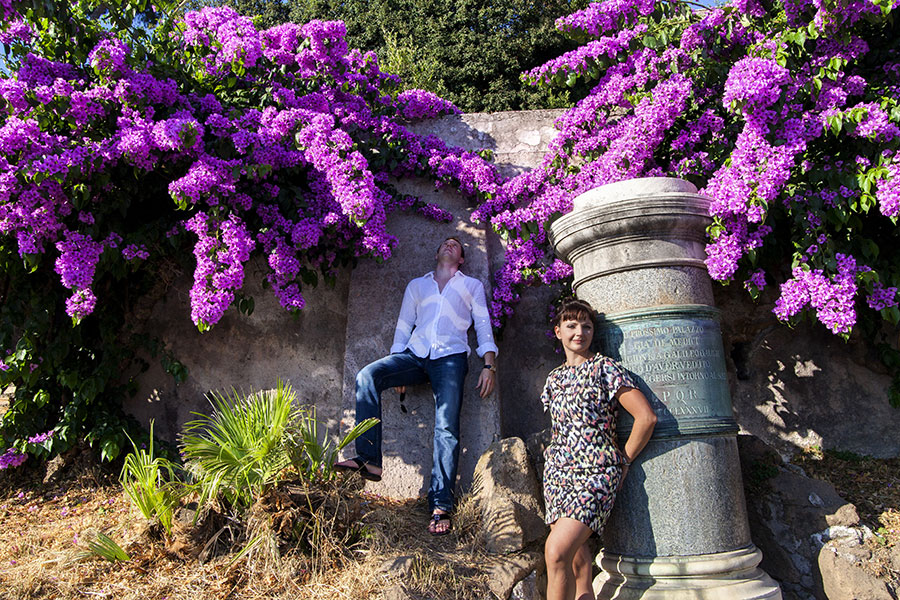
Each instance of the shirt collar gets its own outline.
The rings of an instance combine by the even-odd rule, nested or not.
[[[425,278],[429,278],[433,280],[434,278],[434,271],[430,271],[424,275]],[[465,276],[464,275],[460,270],[457,270],[451,279],[461,276]]]

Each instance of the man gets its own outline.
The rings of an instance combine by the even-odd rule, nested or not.
[[[391,355],[369,364],[358,373],[356,380],[356,423],[371,417],[381,418],[381,391],[393,387],[402,393],[406,386],[431,382],[435,403],[435,420],[433,446],[433,465],[428,497],[432,517],[428,529],[434,536],[448,533],[452,525],[449,514],[452,508],[459,453],[459,418],[469,354],[467,331],[474,322],[478,345],[475,352],[485,360],[476,386],[482,398],[490,394],[495,386],[495,360],[497,349],[494,341],[482,283],[458,271],[465,259],[462,244],[455,236],[442,241],[437,253],[435,270],[411,281],[406,287],[391,349]],[[334,464],[337,469],[356,471],[366,480],[379,481],[382,473],[381,426],[380,422],[355,440],[357,457]]]

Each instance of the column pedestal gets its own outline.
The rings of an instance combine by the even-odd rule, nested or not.
[[[604,533],[604,548],[596,560],[603,571],[593,586],[603,598],[687,600],[781,599],[780,588],[758,565],[762,556],[750,538],[736,439],[737,430],[729,394],[718,312],[713,306],[711,284],[704,262],[709,199],[699,196],[690,182],[667,178],[645,178],[601,186],[575,199],[573,211],[550,224],[549,237],[558,255],[574,266],[576,294],[602,313],[596,337],[601,352],[620,361],[628,369],[656,412],[659,421],[650,442],[629,470]],[[633,420],[621,410],[617,430],[623,444]]]
[[[763,554],[753,545],[735,551],[686,557],[670,557],[642,558],[603,553],[597,559],[603,571],[594,582],[594,589],[599,597],[617,600],[728,600],[741,599],[748,600],[780,598],[781,594],[768,576],[757,567]]]

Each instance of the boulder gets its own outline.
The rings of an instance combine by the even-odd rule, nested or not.
[[[475,498],[481,508],[483,533],[486,549],[493,554],[507,554],[517,552],[543,537],[548,529],[544,522],[540,488],[523,441],[518,438],[507,438],[492,444],[480,458],[475,468]]]
[[[384,590],[382,596],[383,600],[411,600],[411,596],[403,585],[399,583],[395,583]]]
[[[871,533],[866,528],[859,526],[859,518],[855,507],[843,499],[829,483],[809,477],[798,467],[783,462],[778,453],[754,436],[740,435],[739,444],[752,541],[763,551],[762,569],[780,582],[786,600],[830,600],[823,590],[820,568],[820,550],[834,538],[857,544]]]
[[[822,591],[827,600],[894,600],[895,596],[891,594],[885,582],[867,572],[862,565],[863,561],[869,561],[872,553],[854,541],[846,542],[837,539],[828,542],[822,547],[818,557],[818,565],[821,575]]]
[[[408,575],[414,564],[415,560],[415,555],[404,555],[391,558],[383,562],[379,571],[385,572],[389,577],[400,579],[404,579]]]
[[[526,579],[529,575],[534,576],[535,569],[539,568],[543,561],[543,553],[536,551],[503,556],[488,567],[488,571],[490,580],[489,585],[492,592],[499,600],[506,600],[511,597],[513,590],[519,587],[519,583]],[[537,600],[538,596],[531,595],[519,596],[528,600]],[[528,591],[524,588],[519,588],[520,593]]]
[[[542,595],[538,586],[537,571],[533,571],[515,585],[510,595],[510,600],[543,600]]]
[[[549,428],[546,428],[529,436],[526,441],[527,451],[534,467],[537,480],[541,482],[543,477],[544,457],[544,453],[551,441],[551,432]]]

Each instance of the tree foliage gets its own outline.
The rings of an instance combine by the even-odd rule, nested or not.
[[[900,157],[896,154],[900,143],[900,34],[893,0],[853,0],[841,3],[739,0],[720,8],[696,11],[687,3],[646,0],[602,0],[557,21],[558,27],[583,44],[525,74],[526,79],[541,86],[573,86],[588,81],[592,89],[556,122],[559,131],[541,168],[513,179],[475,213],[508,238],[507,263],[494,285],[493,317],[498,325],[511,310],[523,285],[566,279],[572,271],[549,253],[544,227],[549,217],[571,211],[573,197],[599,185],[643,176],[676,176],[694,181],[712,201],[707,266],[713,279],[726,283],[738,279],[754,297],[767,285],[779,286],[774,315],[789,325],[807,316],[846,338],[857,324],[873,332],[872,318],[899,324],[900,255],[891,250],[900,242]],[[881,345],[887,364],[898,364],[896,351],[886,339]],[[900,403],[900,371],[896,374],[892,400]]]
[[[568,91],[530,88],[522,84],[518,75],[575,46],[553,28],[555,19],[587,5],[587,0],[339,0],[319,0],[284,3],[278,0],[224,0],[244,15],[257,16],[266,28],[287,20],[302,24],[314,19],[345,21],[349,43],[354,47],[375,51],[381,59],[384,70],[399,75],[407,89],[420,88],[436,93],[466,112],[513,110],[563,107],[568,103]]]

